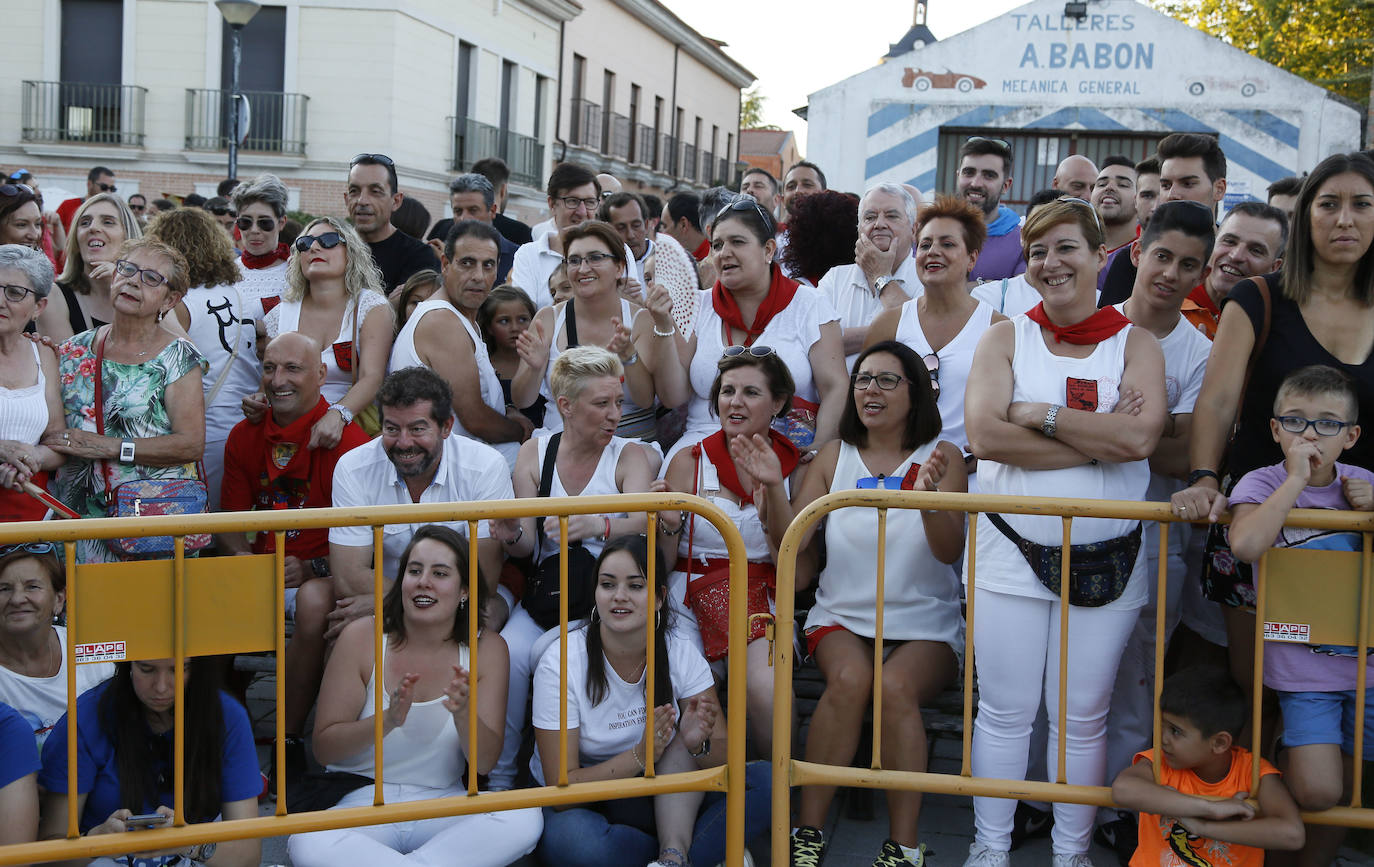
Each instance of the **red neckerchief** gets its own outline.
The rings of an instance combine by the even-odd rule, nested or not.
[[[741,504],[753,504],[753,491],[745,491],[739,479],[733,459],[730,455],[723,431],[717,431],[704,439],[701,444],[712,464],[716,467],[718,478],[722,486],[739,497]],[[786,437],[770,428],[769,437],[774,452],[779,458],[784,479],[790,475],[800,460],[800,450]]]
[[[799,287],[798,283],[784,275],[776,265],[771,265],[771,278],[767,295],[757,312],[751,326],[744,322],[742,313],[732,294],[718,280],[712,290],[712,303],[715,311],[726,325],[733,329],[745,332],[744,345],[748,346],[764,331],[772,318],[788,306]]]
[[[265,254],[257,255],[250,254],[245,250],[241,255],[241,260],[245,267],[251,270],[265,269],[289,258],[289,246],[281,242],[274,251]]]
[[[1030,319],[1053,333],[1057,342],[1064,342],[1079,345],[1092,345],[1106,340],[1131,324],[1127,318],[1113,307],[1106,307],[1099,309],[1091,316],[1077,323],[1062,327],[1055,324],[1048,317],[1041,302],[1026,313]]]
[[[703,240],[693,253],[694,259],[698,262],[702,261],[709,255],[710,249],[710,239],[703,239]]]
[[[289,425],[278,426],[271,411],[265,415],[263,433],[264,443],[268,452],[263,471],[270,482],[282,476],[301,477],[302,464],[308,464],[309,460],[307,445],[313,425],[329,410],[329,403],[322,397],[312,410]],[[274,452],[279,445],[295,445],[295,451],[285,465],[279,466],[273,458]]]
[[[1207,290],[1205,283],[1203,283],[1194,288],[1187,297],[1187,298],[1200,308],[1208,312],[1215,318],[1220,316],[1220,310],[1212,300],[1210,295]]]

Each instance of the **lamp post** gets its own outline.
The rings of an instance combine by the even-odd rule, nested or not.
[[[228,178],[237,178],[237,165],[240,115],[239,106],[239,72],[241,57],[241,49],[240,38],[242,29],[256,14],[260,8],[260,4],[251,0],[215,0],[215,4],[226,23],[230,26],[232,33],[232,58],[230,92],[231,96],[231,108],[230,135],[228,145]]]

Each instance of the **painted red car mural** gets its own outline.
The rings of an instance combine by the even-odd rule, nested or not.
[[[920,91],[935,89],[954,89],[966,93],[986,87],[986,81],[971,75],[947,70],[943,74],[919,69],[914,70],[908,67],[905,71],[902,80],[902,85]]]

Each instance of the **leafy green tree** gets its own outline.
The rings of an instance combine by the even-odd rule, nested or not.
[[[1374,0],[1151,0],[1155,8],[1270,63],[1328,89],[1360,105],[1367,113],[1371,95],[1371,66],[1374,62]]]
[[[755,86],[743,92],[741,101],[740,124],[740,129],[780,129],[776,125],[765,124],[762,117],[765,98],[760,91],[760,84]]]

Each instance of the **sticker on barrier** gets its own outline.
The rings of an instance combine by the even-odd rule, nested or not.
[[[75,660],[77,664],[104,662],[108,661],[113,662],[126,660],[126,641],[108,641],[95,643],[79,644],[75,645]]]
[[[1305,643],[1310,643],[1311,625],[1304,623],[1294,623],[1270,621],[1264,621],[1264,641],[1271,641]]]

